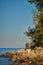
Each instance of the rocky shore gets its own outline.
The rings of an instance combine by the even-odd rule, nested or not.
[[[13,63],[14,61],[15,65],[19,65],[17,64],[21,63],[21,65],[43,65],[43,48],[39,47],[35,47],[34,49],[25,49],[27,50],[23,49],[17,51],[13,51],[8,53],[8,52],[2,55],[0,55],[0,57],[4,57],[9,58]]]

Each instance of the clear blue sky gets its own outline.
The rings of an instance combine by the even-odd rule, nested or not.
[[[32,10],[35,9],[35,6],[33,6],[34,4],[31,5],[31,4],[26,1],[28,0],[0,0],[0,48],[3,47],[13,47],[11,48],[22,47],[20,48],[25,47],[25,43],[29,41],[29,40],[24,34],[24,33],[27,29],[29,26],[33,27],[32,19],[33,17]]]

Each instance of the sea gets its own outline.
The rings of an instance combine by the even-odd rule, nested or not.
[[[0,65],[14,65],[14,61],[13,63],[10,59],[9,61],[9,58],[0,57]],[[7,52],[16,51],[22,49],[20,48],[0,48],[0,55],[3,54],[5,54]]]

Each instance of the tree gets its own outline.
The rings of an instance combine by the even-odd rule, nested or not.
[[[31,36],[33,40],[32,42],[36,43],[35,44],[35,46],[42,46],[43,48],[43,0],[28,0],[28,2],[33,3],[35,4],[38,11],[39,12],[35,12],[34,15],[34,19],[33,17],[34,22],[38,23],[34,26],[36,27],[34,28],[31,29],[31,28],[27,31],[25,32],[26,36],[29,36],[27,37]]]
[[[41,11],[41,10],[43,7],[43,0],[28,0],[28,2],[33,3],[36,5],[37,9]]]
[[[26,43],[25,46],[26,49],[30,48],[29,47],[29,43]]]

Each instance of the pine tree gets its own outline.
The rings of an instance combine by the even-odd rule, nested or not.
[[[36,22],[35,28],[30,29],[32,28],[29,29],[29,30],[25,32],[26,36],[29,36],[27,37],[31,36],[33,40],[33,41],[35,44],[35,46],[42,46],[43,48],[43,0],[28,0],[28,2],[33,3],[35,4],[38,11],[38,14],[37,12],[33,13],[35,14],[33,19],[34,21],[35,22]]]

